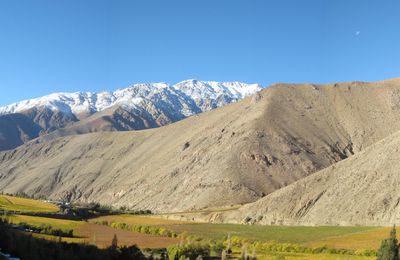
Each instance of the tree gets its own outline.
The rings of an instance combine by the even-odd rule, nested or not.
[[[247,247],[248,246],[244,245],[242,247],[241,255],[240,259],[243,260],[247,260],[248,257],[247,252]]]
[[[377,254],[377,260],[399,260],[399,246],[398,241],[396,237],[396,229],[394,225],[390,233],[390,237],[388,239],[384,239],[382,242]]]
[[[96,246],[97,244],[96,238],[96,234],[94,233],[92,237],[92,244]]]
[[[221,260],[227,260],[227,254],[225,250],[223,250],[221,254]]]
[[[232,246],[230,233],[228,233],[228,239],[227,237],[228,242],[227,249],[227,254],[230,254],[228,255],[232,254]]]
[[[111,246],[113,249],[117,249],[118,245],[118,241],[117,236],[115,233],[114,236],[112,240]]]
[[[256,260],[257,259],[256,254],[255,248],[253,247],[252,257],[251,258],[252,260]]]

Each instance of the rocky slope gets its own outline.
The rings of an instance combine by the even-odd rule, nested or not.
[[[159,212],[178,211],[222,206],[268,200],[279,189],[345,159],[361,153],[366,148],[400,130],[400,80],[391,80],[375,83],[356,82],[325,85],[301,85],[279,84],[266,89],[247,99],[159,128],[133,132],[98,133],[64,137],[42,142],[31,142],[11,151],[0,153],[0,189],[5,192],[24,192],[35,195],[45,195],[55,199],[62,198],[71,200],[94,201],[118,206],[124,205],[137,209],[149,209]],[[231,218],[241,221],[248,216],[242,209]],[[268,204],[259,204],[259,210],[269,208]],[[259,219],[258,214],[250,215],[251,219]],[[266,217],[261,223],[266,223],[270,218]]]
[[[0,115],[0,151],[5,150],[9,150],[14,148],[42,135],[45,135],[56,130],[72,124],[78,121],[74,115],[63,113],[59,111],[53,111],[46,107],[39,107],[37,108],[32,108],[19,113],[8,114]]]
[[[187,80],[174,85],[170,85],[165,83],[137,84],[127,88],[111,92],[92,93],[88,92],[66,93],[57,93],[39,98],[19,102],[0,108],[0,136],[4,136],[0,140],[0,149],[5,150],[13,148],[39,136],[43,136],[49,133],[54,132],[51,136],[43,137],[47,140],[55,137],[81,133],[105,131],[115,131],[138,130],[157,127],[172,123],[192,115],[213,109],[239,100],[260,90],[260,86],[256,84],[247,84],[236,82],[209,82],[194,80]],[[10,120],[10,118],[20,118],[24,117],[23,127],[21,120]],[[10,128],[19,130],[10,132]]]
[[[386,226],[400,223],[400,192],[398,188],[400,184],[400,132],[396,133],[369,147],[363,151],[341,162],[335,164],[310,176],[281,189],[254,203],[243,206],[239,210],[230,212],[226,214],[212,217],[220,221],[229,222],[290,225],[343,225]]]

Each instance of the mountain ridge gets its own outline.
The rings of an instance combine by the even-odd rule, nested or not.
[[[65,199],[75,201],[97,202],[136,209],[150,209],[155,212],[175,212],[250,203],[270,196],[284,187],[348,158],[352,158],[368,147],[400,130],[400,81],[383,81],[370,83],[356,82],[319,85],[315,84],[279,84],[263,90],[248,98],[159,128],[128,132],[95,133],[62,137],[39,143],[34,141],[11,151],[0,153],[0,187],[3,191],[13,193],[21,191],[34,195],[41,195],[54,199]]]
[[[187,117],[235,102],[262,89],[259,84],[248,84],[237,82],[223,82],[187,80],[173,85],[165,83],[152,83],[138,84],[111,92],[93,92],[55,93],[35,99],[26,100],[8,105],[0,108],[0,125],[8,125],[0,129],[0,150],[12,149],[30,140],[40,137],[44,140],[68,135],[102,131],[119,131],[138,130],[163,126],[183,119]],[[10,127],[18,130],[9,131]],[[39,129],[33,132],[28,129]]]
[[[221,96],[226,95],[233,99],[239,100],[254,93],[262,88],[260,84],[249,84],[238,82],[227,82],[203,81],[193,79],[182,81],[173,85],[164,82],[156,83],[141,83],[132,85],[122,89],[118,89],[113,92],[108,91],[94,92],[60,92],[51,94],[36,98],[24,100],[0,107],[0,115],[22,112],[30,109],[45,106],[52,110],[57,110],[66,113],[78,115],[82,113],[87,113],[98,112],[119,104],[128,105],[136,105],[149,96],[159,91],[168,90],[174,90],[179,91],[195,100],[205,99],[209,98],[215,100]],[[194,112],[185,115],[190,116]]]

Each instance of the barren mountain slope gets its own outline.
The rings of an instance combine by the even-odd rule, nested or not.
[[[177,211],[252,202],[280,188],[343,159],[400,129],[400,83],[397,79],[378,83],[344,83],[332,85],[276,85],[242,101],[156,129],[122,133],[99,133],[65,137],[42,143],[31,142],[13,151],[0,153],[0,189],[5,192],[23,191],[32,194],[75,200],[96,201],[117,205],[125,205],[138,209],[149,209],[157,211]]]
[[[389,225],[398,224],[400,220],[400,189],[400,131],[392,135],[353,156],[279,190],[256,202],[241,207],[238,211],[217,217],[217,219],[232,222],[246,222],[264,224],[305,225]]]
[[[19,113],[0,115],[0,151],[13,149],[18,146],[31,140],[41,135],[45,135],[48,133],[71,124],[77,121],[75,116],[59,112],[60,111],[53,111],[44,107],[34,108]]]
[[[242,99],[262,89],[259,84],[248,84],[237,82],[219,82],[192,80],[188,80],[172,85],[161,83],[136,84],[124,89],[120,89],[113,92],[98,92],[54,93],[46,96],[22,101],[2,107],[0,107],[0,150],[12,149],[37,137],[43,137],[43,140],[49,140],[56,137],[93,132],[139,130],[163,126],[183,119],[189,116],[210,110]],[[40,131],[28,131],[33,128],[21,127],[21,114],[25,115],[24,127],[28,123],[35,126]],[[10,131],[10,129],[18,129],[18,131]],[[14,121],[9,118],[19,119]]]
[[[136,110],[131,108],[127,109],[122,106],[115,106],[102,111],[98,112],[67,127],[58,129],[48,134],[40,136],[36,141],[41,142],[48,141],[59,137],[96,132],[117,131],[140,130],[159,127],[169,124],[177,120],[183,119],[183,117],[169,114],[162,111],[153,112],[157,109],[149,110]],[[156,118],[152,115],[158,114]]]

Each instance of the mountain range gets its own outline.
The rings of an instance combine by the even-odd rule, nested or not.
[[[56,93],[34,99],[26,100],[5,106],[0,108],[0,150],[8,150],[41,136],[46,140],[67,135],[103,131],[116,131],[139,130],[157,127],[169,124],[193,115],[237,101],[260,90],[261,86],[257,84],[247,84],[236,82],[219,82],[192,80],[188,80],[172,85],[161,83],[138,84],[112,92],[104,92],[96,93],[88,92],[66,93]]]
[[[156,213],[176,213],[176,218],[185,218],[186,211],[203,221],[230,223],[304,225],[391,225],[400,219],[399,169],[400,165],[400,78],[376,82],[348,82],[329,84],[275,84],[241,100],[192,116],[187,115],[181,120],[158,127],[141,131],[101,132],[52,136],[48,134],[20,146],[13,150],[0,152],[0,190],[7,193],[25,192],[30,195],[71,201],[94,202],[138,210],[149,209]],[[80,117],[80,123],[103,114],[109,108],[86,117]]]

